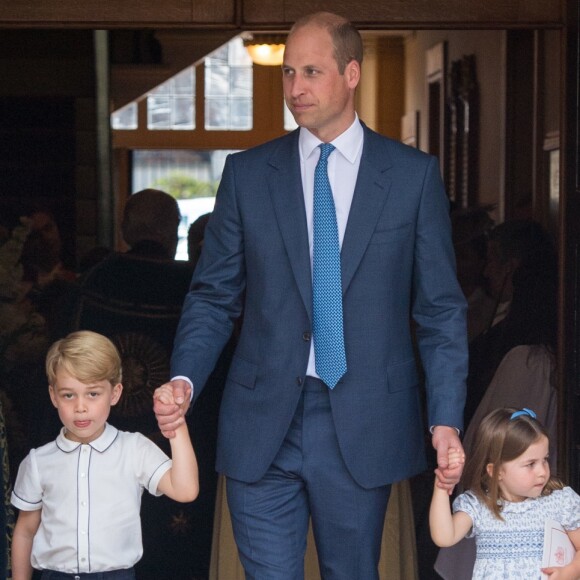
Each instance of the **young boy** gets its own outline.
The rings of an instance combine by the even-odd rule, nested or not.
[[[199,487],[197,462],[186,425],[182,424],[171,442],[172,461],[152,442],[141,434],[119,431],[107,422],[111,406],[118,402],[122,391],[120,357],[113,343],[102,335],[80,330],[53,344],[47,355],[46,366],[50,397],[59,414],[63,427],[56,440],[30,452],[20,465],[11,501],[20,511],[13,536],[12,553],[13,580],[30,580],[34,568],[42,570],[41,580],[78,579],[130,580],[135,578],[133,567],[143,553],[139,513],[142,493],[145,488],[154,495],[164,495],[181,502],[193,501],[198,495]],[[161,387],[155,391],[154,397],[168,403],[172,401],[172,390]]]

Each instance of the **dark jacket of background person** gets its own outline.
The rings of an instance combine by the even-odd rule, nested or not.
[[[494,244],[503,273],[495,281],[496,288],[502,292],[494,292],[497,302],[509,302],[507,313],[504,318],[471,343],[465,418],[466,428],[504,356],[514,347],[520,345],[543,345],[554,353],[557,336],[557,264],[554,246],[547,232],[536,221],[518,220],[499,224],[490,234],[489,243]],[[491,279],[489,263],[485,274]]]

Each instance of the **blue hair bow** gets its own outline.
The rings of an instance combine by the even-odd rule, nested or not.
[[[522,410],[516,411],[511,415],[510,420],[513,420],[521,416],[528,416],[532,418],[532,419],[536,419],[537,417],[536,413],[530,409],[528,408],[523,408]]]

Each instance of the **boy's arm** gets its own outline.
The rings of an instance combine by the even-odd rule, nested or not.
[[[176,429],[174,437],[170,439],[172,462],[172,466],[163,476],[159,482],[158,487],[158,491],[177,501],[184,502],[191,502],[197,498],[199,491],[199,486],[198,467],[196,457],[194,453],[186,422]]]
[[[576,553],[571,563],[563,567],[556,567],[542,568],[542,572],[548,576],[552,580],[578,580],[580,577],[580,527],[579,529],[568,531],[567,534],[574,545],[576,549]]]
[[[449,496],[447,490],[439,488],[435,483],[430,509],[429,520],[431,536],[435,544],[440,547],[446,547],[453,546],[466,536],[473,524],[470,516],[466,512],[459,511],[454,514],[451,512]]]
[[[177,501],[184,502],[193,501],[198,496],[199,488],[198,466],[186,423],[184,422],[175,429],[175,436],[169,439],[171,448],[172,466],[162,477],[157,487],[158,491]],[[164,404],[174,404],[174,394],[171,385],[165,384],[155,390],[154,397],[154,403],[158,401]],[[186,411],[189,401],[184,401],[182,405]]]
[[[32,578],[33,570],[31,563],[31,555],[33,539],[39,527],[41,519],[41,509],[32,511],[20,511],[18,517],[13,534],[12,547],[12,556],[11,560],[12,568],[12,576],[13,580],[29,580]]]

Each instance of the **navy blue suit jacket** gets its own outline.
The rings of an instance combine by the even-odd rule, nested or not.
[[[412,334],[416,339],[424,371],[429,424],[462,427],[467,361],[465,302],[456,279],[447,201],[436,158],[379,135],[364,126],[364,144],[358,177],[341,252],[345,343],[348,371],[329,396],[342,455],[354,479],[364,487],[375,487],[403,479],[425,468],[419,375]],[[273,141],[227,158],[213,214],[206,229],[204,249],[185,302],[172,356],[172,376],[184,375],[192,379],[197,397],[231,332],[234,320],[243,312],[243,326],[223,396],[218,437],[217,470],[247,483],[260,479],[280,448],[298,403],[309,357],[312,322],[311,268],[298,147],[298,131]]]

